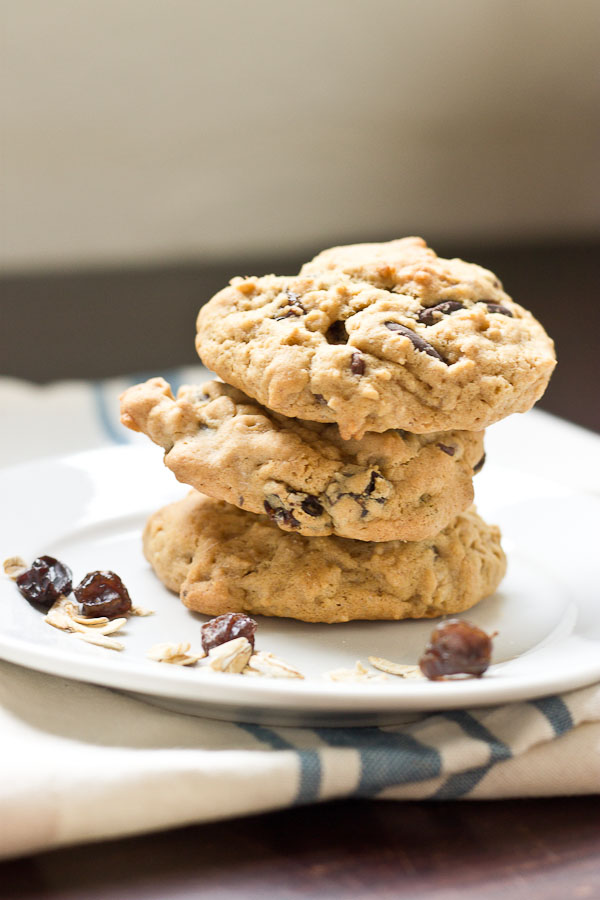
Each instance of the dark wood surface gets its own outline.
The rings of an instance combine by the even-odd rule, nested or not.
[[[61,850],[0,864],[0,896],[5,900],[97,900],[110,897],[116,900],[229,900],[236,897],[245,900],[345,900],[415,898],[448,900],[596,900],[600,895],[600,821],[598,797],[487,802],[401,803],[382,801],[345,802],[175,830],[170,832]]]
[[[600,799],[593,797],[488,802],[416,803],[350,801],[54,851],[0,864],[0,899],[39,898],[46,900],[155,900],[254,898],[324,900],[409,898],[545,900],[600,898]],[[300,259],[232,266],[173,266],[135,271],[65,273],[5,277],[2,282],[1,372],[43,382],[59,377],[99,377],[145,370],[153,374],[196,361],[193,344],[196,309],[232,275],[249,271],[297,271]],[[475,248],[439,247],[440,252],[463,255],[497,271],[509,292],[538,315],[558,345],[559,366],[541,406],[566,418],[600,431],[600,406],[598,402],[599,246],[590,244],[576,246]]]

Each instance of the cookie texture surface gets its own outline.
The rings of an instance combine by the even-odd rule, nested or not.
[[[435,537],[424,541],[372,543],[336,537],[310,537],[281,531],[272,521],[194,492],[182,500],[162,508],[149,519],[143,537],[144,553],[160,579],[170,589],[179,593],[184,604],[192,610],[213,616],[232,611],[293,618],[309,622],[335,623],[358,619],[373,620],[435,617],[468,609],[495,590],[504,575],[506,565],[498,528],[484,523],[474,510],[466,511]]]
[[[478,431],[510,414],[528,410],[544,392],[555,364],[553,343],[531,313],[510,299],[492,272],[461,260],[439,258],[420,238],[408,238],[381,244],[363,244],[326,250],[304,266],[299,275],[236,278],[199,311],[196,346],[204,363],[229,383],[280,414],[315,421],[337,423],[343,438],[361,438],[366,431],[382,432],[397,427],[417,434],[453,429]]]
[[[205,493],[255,513],[266,513],[280,528],[312,536],[338,535],[367,541],[418,540],[435,535],[460,512],[468,508],[473,501],[472,471],[483,458],[483,432],[456,431],[418,435],[396,431],[366,434],[361,441],[342,439],[336,425],[293,419],[274,413],[229,385],[214,381],[198,387],[182,386],[175,400],[166,381],[156,378],[126,390],[121,399],[122,422],[128,427],[143,432],[165,450],[164,461],[179,480]]]

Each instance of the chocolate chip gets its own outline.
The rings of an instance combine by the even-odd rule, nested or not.
[[[450,456],[454,456],[456,448],[451,446],[446,445],[442,443],[438,443],[437,446],[442,451]]]
[[[285,291],[288,299],[288,305],[289,307],[286,312],[279,316],[274,317],[275,321],[279,321],[294,316],[296,317],[307,313],[301,301],[299,296],[287,288]]]
[[[435,325],[436,321],[435,314],[437,313],[441,316],[447,315],[464,307],[463,303],[459,301],[448,300],[422,310],[419,314],[418,318],[418,322],[427,326]]]
[[[296,529],[300,524],[291,511],[287,510],[283,507],[274,508],[266,499],[264,502],[264,507],[265,511],[271,520],[279,524],[282,524]]]
[[[509,309],[502,305],[494,302],[483,300],[481,300],[476,302],[484,303],[490,313],[494,313],[504,315],[508,317],[513,317],[513,313]]]
[[[335,320],[329,327],[325,333],[325,337],[328,343],[333,344],[347,344],[348,336],[344,322],[341,320]]]
[[[364,374],[365,370],[365,364],[364,359],[359,352],[352,353],[350,367],[353,374],[360,376]]]
[[[374,502],[380,505],[384,505],[389,495],[389,484],[381,474],[375,471],[370,471],[368,483],[359,490],[352,490],[352,486],[359,487],[355,482],[354,486],[352,482],[357,480],[363,484],[366,473],[347,473],[347,479],[345,486],[350,489],[344,490],[339,489],[333,494],[328,494],[330,502],[335,504],[347,497],[355,501],[362,508],[361,518],[365,518],[372,511],[365,504]]]
[[[324,396],[318,393],[313,395],[316,401],[320,403],[326,403]]]
[[[383,324],[392,332],[398,332],[409,339],[416,349],[429,355],[443,362],[443,357],[425,340],[413,331],[405,326],[393,321],[387,321]]]
[[[363,494],[367,496],[371,495],[375,489],[376,480],[381,477],[377,472],[373,471],[371,474],[371,477],[369,483],[365,489]]]
[[[484,453],[480,460],[476,463],[473,469],[474,474],[479,472],[483,467],[486,459],[486,454]]]
[[[308,495],[301,503],[302,510],[308,515],[315,517],[322,515],[323,511],[323,507],[314,496]]]

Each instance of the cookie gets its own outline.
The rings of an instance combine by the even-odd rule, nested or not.
[[[438,258],[434,250],[428,247],[425,241],[419,237],[412,236],[379,243],[366,243],[337,246],[322,251],[302,267],[301,274],[310,274],[334,271],[343,273],[354,279],[368,282],[376,286],[386,289],[394,289],[396,273],[409,265],[434,263]]]
[[[236,278],[199,311],[196,347],[204,363],[226,381],[280,414],[315,421],[337,423],[343,438],[361,438],[365,432],[400,428],[417,434],[456,429],[478,431],[514,412],[526,412],[544,392],[555,364],[554,345],[536,319],[504,292],[498,279],[488,270],[458,259],[441,259],[418,238],[377,245],[359,245],[325,251],[304,267],[300,275]]]
[[[274,413],[229,385],[214,381],[198,387],[183,386],[175,401],[168,384],[159,377],[126,390],[121,399],[122,422],[131,429],[141,431],[165,449],[165,463],[179,480],[205,493],[255,513],[266,512],[280,528],[310,536],[338,535],[367,541],[420,540],[435,535],[460,512],[468,508],[473,501],[472,471],[483,458],[483,432],[455,431],[417,435],[396,431],[366,434],[361,441],[342,439],[336,425],[293,419]]]
[[[266,516],[258,516],[192,491],[184,500],[163,507],[148,520],[143,537],[144,553],[161,581],[170,589],[179,593],[184,604],[192,610],[212,616],[234,611],[326,623],[365,619],[428,618],[466,610],[496,589],[504,574],[506,566],[498,528],[486,525],[473,509],[461,514],[434,538],[418,542],[391,541],[383,543],[355,541],[335,536],[309,537],[295,533],[284,533]]]

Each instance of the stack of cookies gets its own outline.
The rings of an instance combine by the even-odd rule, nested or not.
[[[199,311],[197,347],[201,359],[223,380],[182,387],[174,399],[168,384],[158,377],[127,390],[121,400],[122,422],[164,448],[164,461],[178,479],[195,489],[184,499],[153,514],[144,533],[144,550],[159,578],[193,610],[213,616],[232,611],[294,618],[312,622],[433,617],[467,609],[497,589],[506,567],[498,528],[486,524],[473,509],[473,475],[484,465],[483,429],[510,413],[527,411],[544,392],[555,364],[553,343],[530,313],[510,299],[492,272],[458,259],[441,259],[419,237],[328,249],[303,266],[298,275],[236,278]]]

